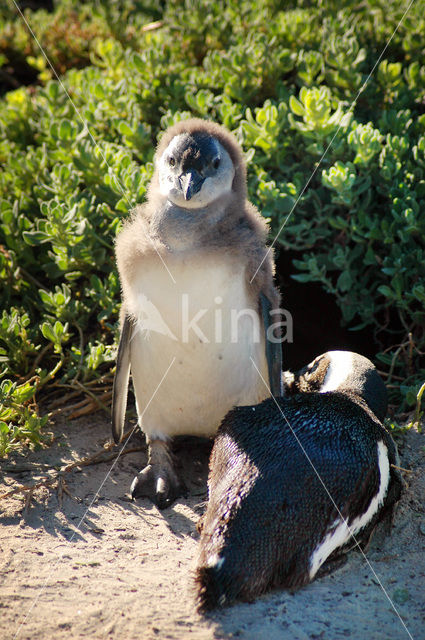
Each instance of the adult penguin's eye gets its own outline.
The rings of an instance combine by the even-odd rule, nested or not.
[[[220,164],[220,159],[218,156],[213,162],[213,166],[215,170],[217,170]]]
[[[173,167],[174,167],[176,163],[175,158],[171,156],[168,161],[170,166]]]

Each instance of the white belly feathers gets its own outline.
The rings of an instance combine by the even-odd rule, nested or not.
[[[131,371],[142,430],[152,439],[184,435],[213,436],[222,419],[229,409],[236,405],[255,404],[267,397],[268,392],[252,362],[251,357],[266,381],[268,377],[262,321],[258,314],[258,303],[249,298],[243,267],[221,257],[196,258],[192,256],[186,260],[173,258],[166,261],[176,283],[158,260],[146,261],[134,281],[128,303],[130,313],[137,320],[131,340]]]

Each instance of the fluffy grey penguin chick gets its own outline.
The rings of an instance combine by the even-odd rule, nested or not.
[[[271,398],[258,405],[234,408],[225,418],[217,434],[210,459],[209,501],[199,526],[201,532],[196,580],[199,609],[206,610],[229,604],[237,600],[251,600],[274,587],[295,589],[313,580],[326,561],[328,566],[349,549],[353,534],[360,543],[367,543],[377,522],[390,512],[401,494],[401,479],[393,464],[398,465],[397,449],[390,435],[370,407],[384,407],[386,392],[371,362],[351,353],[351,360],[364,368],[364,377],[351,377],[352,389],[345,364],[350,360],[347,352],[344,357],[325,354],[303,369],[311,387],[317,382],[318,392],[307,391],[278,399],[279,409]],[[339,390],[324,390],[326,379],[329,386],[331,378]]]
[[[281,362],[280,345],[266,339],[267,329],[279,319],[272,313],[279,307],[279,297],[273,282],[274,267],[271,253],[266,253],[267,225],[255,207],[247,201],[246,170],[241,150],[234,136],[218,124],[198,119],[191,119],[176,124],[165,132],[156,150],[154,175],[148,189],[147,202],[135,208],[116,241],[116,256],[122,289],[122,328],[113,393],[112,430],[116,443],[120,440],[123,430],[129,374],[131,369],[140,427],[146,435],[149,449],[148,465],[135,478],[131,487],[131,497],[148,496],[161,508],[168,506],[183,490],[170,449],[170,439],[178,435],[214,436],[223,417],[234,406],[259,402],[270,394],[251,360],[270,384],[273,394],[281,394]],[[251,282],[260,262],[262,266]]]

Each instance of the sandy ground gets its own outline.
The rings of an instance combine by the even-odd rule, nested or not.
[[[112,462],[88,466],[66,473],[66,483],[71,496],[43,488],[36,491],[26,514],[24,497],[19,495],[0,500],[0,637],[29,639],[98,638],[127,640],[164,638],[191,639],[236,638],[278,640],[318,639],[333,640],[342,638],[390,640],[425,637],[425,434],[409,431],[400,448],[402,465],[413,472],[403,474],[408,484],[398,508],[390,537],[382,529],[377,531],[367,555],[369,566],[359,552],[352,552],[343,567],[294,594],[278,590],[252,603],[241,604],[205,617],[198,615],[194,609],[193,572],[197,546],[196,524],[206,497],[206,481],[209,446],[191,440],[180,444],[180,456],[190,495],[162,513],[146,500],[130,503],[127,493],[132,477],[146,462],[146,451],[141,451],[122,456],[110,472]],[[0,491],[39,480],[68,462],[96,453],[109,436],[109,422],[98,416],[55,425],[56,441],[49,449],[3,460]],[[139,436],[133,436],[128,448],[143,444]],[[408,632],[395,612],[388,598],[392,600]]]

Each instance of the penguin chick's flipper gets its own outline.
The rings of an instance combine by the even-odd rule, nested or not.
[[[115,443],[119,443],[122,437],[123,433],[127,400],[129,376],[130,372],[130,343],[132,326],[131,321],[127,315],[125,315],[118,349],[116,369],[113,385],[112,404],[112,432]]]
[[[132,500],[139,497],[147,497],[160,509],[164,509],[174,502],[175,499],[187,493],[186,488],[179,478],[175,468],[173,457],[168,444],[162,440],[153,440],[148,445],[148,464],[134,479],[131,485],[130,493]]]
[[[277,397],[281,397],[283,392],[282,383],[282,351],[280,338],[273,335],[269,330],[272,319],[271,314],[272,306],[270,301],[262,291],[260,297],[261,309],[265,335],[266,355],[269,377],[269,383],[272,396]]]

